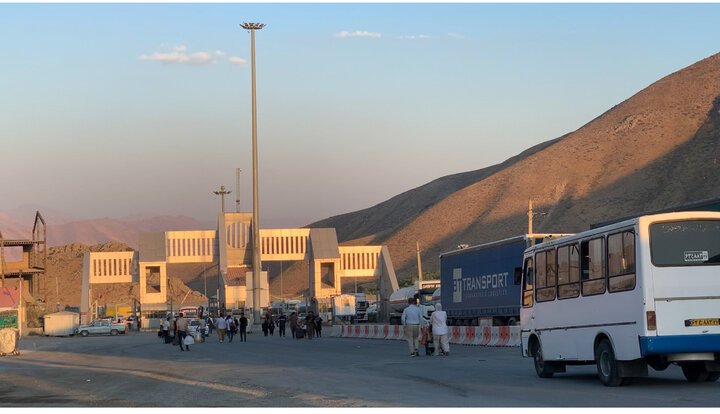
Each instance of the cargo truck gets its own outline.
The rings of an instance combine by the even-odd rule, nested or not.
[[[403,311],[408,305],[408,301],[411,297],[416,299],[425,319],[428,320],[435,308],[432,302],[432,295],[440,286],[440,280],[429,280],[425,281],[417,281],[411,286],[399,289],[391,294],[389,301],[390,310],[389,319],[390,324],[395,325],[401,324],[401,319]]]
[[[515,325],[519,323],[521,297],[520,282],[523,254],[525,249],[535,244],[565,236],[566,234],[555,235],[547,234],[527,234],[506,239],[447,252],[440,255],[441,281],[444,288],[440,290],[440,300],[443,310],[447,312],[447,325],[462,326],[476,326],[483,324],[498,326]]]

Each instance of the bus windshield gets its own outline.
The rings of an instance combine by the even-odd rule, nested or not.
[[[650,224],[650,242],[652,261],[655,266],[691,266],[720,264],[720,220],[693,220],[689,221],[679,221]]]

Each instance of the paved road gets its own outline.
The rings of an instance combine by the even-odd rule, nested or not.
[[[409,357],[405,342],[361,339],[327,338],[294,341],[288,338],[268,337],[251,334],[248,342],[219,343],[216,337],[192,346],[190,352],[180,352],[178,347],[162,344],[154,333],[131,333],[114,337],[62,338],[29,337],[21,341],[21,356],[0,358],[0,406],[153,406],[342,407],[443,406],[447,407],[568,406],[720,406],[720,383],[687,384],[677,366],[662,372],[650,371],[650,377],[636,380],[630,387],[604,388],[596,377],[594,367],[568,367],[568,372],[551,379],[540,379],[534,373],[531,360],[520,358],[518,348],[495,348],[452,346],[450,357]]]

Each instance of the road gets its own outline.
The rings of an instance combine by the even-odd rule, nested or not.
[[[230,406],[253,407],[485,407],[555,406],[572,407],[632,406],[651,407],[720,407],[720,382],[692,384],[685,381],[679,368],[674,366],[663,372],[650,371],[650,377],[635,380],[631,386],[604,388],[596,377],[594,366],[568,367],[567,372],[550,379],[540,379],[535,375],[531,360],[521,358],[518,348],[494,348],[451,345],[451,355],[447,357],[422,356],[410,358],[405,341],[333,338],[295,340],[250,334],[247,342],[220,343],[215,336],[192,346],[190,352],[180,352],[177,346],[163,344],[155,333],[129,333],[121,336],[73,337],[27,337],[20,342],[21,356],[0,358],[0,406],[28,407],[109,406]]]

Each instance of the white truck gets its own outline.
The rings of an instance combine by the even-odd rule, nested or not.
[[[123,323],[119,324],[115,324],[105,318],[104,320],[97,320],[93,321],[89,324],[79,326],[77,333],[81,336],[86,337],[92,334],[102,334],[117,335],[121,333],[125,334],[126,328],[126,324]]]
[[[429,320],[432,313],[435,309],[432,298],[433,294],[440,286],[440,280],[417,281],[411,286],[399,289],[391,294],[389,301],[390,310],[389,317],[389,321],[391,325],[397,325],[401,324],[401,319],[403,311],[408,305],[408,300],[412,298],[416,299],[425,319]]]

